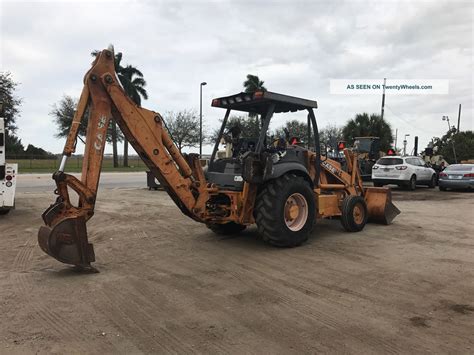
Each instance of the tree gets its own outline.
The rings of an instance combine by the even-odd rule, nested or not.
[[[227,121],[224,133],[226,133],[230,128],[238,126],[241,132],[240,137],[250,138],[259,137],[260,131],[260,123],[258,117],[252,117],[241,115],[237,116],[230,116]],[[213,143],[217,140],[220,128],[215,130],[210,137],[211,143]]]
[[[7,158],[14,157],[20,155],[24,152],[24,147],[19,138],[15,135],[17,128],[16,121],[19,116],[19,111],[22,101],[23,100],[16,95],[16,91],[19,84],[13,80],[11,73],[7,72],[0,72],[0,101],[2,104],[2,112],[1,116],[4,118],[5,124],[5,143],[8,148],[6,154]]]
[[[31,144],[29,144],[26,149],[24,153],[24,157],[31,159],[50,159],[55,158],[55,155],[50,152],[46,151],[43,149],[35,146]]]
[[[263,86],[264,82],[260,80],[258,76],[254,75],[248,74],[246,79],[243,84],[245,93],[252,93],[259,90],[263,91],[267,91],[267,89]]]
[[[131,98],[133,102],[139,106],[141,106],[141,99],[148,99],[148,95],[145,87],[147,82],[143,79],[143,75],[141,71],[131,65],[122,66],[121,62],[123,55],[121,52],[115,53],[114,62],[115,70],[122,86],[126,94]],[[113,119],[111,123],[112,128],[112,132],[111,132],[114,156],[114,167],[118,167],[117,148],[117,143],[118,137],[116,123]],[[128,167],[128,142],[124,137],[124,159],[123,163],[124,167]],[[95,57],[101,52],[96,50],[92,52],[91,55]]]
[[[9,159],[14,159],[22,157],[24,154],[24,150],[25,150],[24,146],[21,141],[16,135],[10,134],[6,130],[5,141],[5,146],[7,147],[6,152],[6,158]]]
[[[285,138],[298,137],[302,142],[307,142],[308,138],[308,133],[307,122],[301,122],[297,120],[287,121],[284,125],[276,129],[275,136],[279,138]],[[311,133],[310,140],[314,136]],[[288,132],[288,137],[287,136],[286,132]]]
[[[198,147],[200,142],[199,122],[199,118],[197,114],[194,110],[184,110],[176,113],[174,112],[170,112],[166,113],[164,120],[169,133],[180,152],[184,147]],[[203,133],[203,139],[205,134]]]
[[[433,138],[434,146],[437,153],[443,156],[450,164],[464,160],[473,159],[474,157],[474,131],[466,131],[458,132],[454,127],[440,138],[437,137]],[[454,157],[453,145],[456,153],[456,160]]]
[[[373,136],[380,138],[380,149],[383,151],[387,151],[391,146],[393,139],[392,132],[390,124],[383,119],[377,114],[373,114],[364,113],[360,114],[356,114],[355,118],[348,121],[342,130],[343,136],[349,145],[353,145],[354,141],[356,137]]]
[[[308,131],[307,122],[303,122],[296,120],[292,120],[286,122],[284,126],[279,127],[275,132],[275,137],[281,137],[286,138],[286,134],[285,129],[288,132],[289,138],[296,137],[300,139],[301,141],[306,143],[308,139]],[[342,128],[334,125],[329,125],[319,131],[320,143],[325,144],[330,148],[336,149],[337,143],[338,141],[342,140]],[[313,138],[314,136],[312,127],[311,126],[310,137],[310,146],[313,146]]]
[[[329,124],[320,131],[320,142],[326,144],[330,150],[337,150],[337,145],[339,141],[343,140],[343,131],[342,127],[338,127],[334,125]]]
[[[16,121],[19,116],[19,108],[23,100],[15,95],[19,83],[13,81],[11,73],[7,72],[0,72],[0,100],[3,104],[3,109],[2,116],[5,122],[5,128],[8,132],[8,134],[13,135],[15,134],[18,127],[16,125]]]
[[[141,106],[141,98],[148,99],[148,95],[146,89],[145,90],[146,83],[143,78],[143,74],[136,68],[130,65],[125,66],[127,67],[121,69],[120,73],[118,75],[120,81],[127,95],[139,106]],[[124,138],[124,155],[123,166],[128,168],[128,142],[126,138]]]
[[[243,83],[244,88],[244,92],[248,93],[252,93],[256,91],[267,91],[267,90],[264,86],[263,87],[264,81],[260,80],[258,76],[254,75],[248,74],[245,81]],[[258,117],[258,114],[253,112],[249,112],[249,117],[256,118]]]
[[[72,124],[73,119],[75,112],[77,108],[78,100],[71,97],[72,96],[64,95],[62,99],[57,103],[52,106],[52,110],[50,112],[50,116],[52,116],[57,127],[57,133],[54,135],[59,138],[67,137]],[[79,128],[78,137],[85,137],[87,128],[87,119],[83,119],[80,124]]]
[[[57,103],[53,105],[50,114],[57,126],[57,133],[54,135],[59,138],[63,138],[68,136],[75,112],[77,111],[78,100],[67,95],[64,95],[62,99]],[[88,117],[87,109],[80,124],[78,134],[78,138],[83,142],[87,133]],[[109,125],[106,139],[108,143],[113,143],[112,133],[113,135],[113,128]],[[121,141],[123,137],[119,134],[116,138],[117,141]]]

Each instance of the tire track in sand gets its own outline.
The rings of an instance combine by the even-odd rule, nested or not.
[[[28,273],[35,250],[38,246],[37,241],[33,242],[28,238],[20,249],[13,262],[11,274],[14,288],[20,296],[27,298],[28,306],[32,308],[31,316],[41,324],[43,328],[51,329],[56,337],[58,337],[62,340],[73,343],[69,350],[73,349],[84,354],[91,350],[84,347],[82,343],[88,344],[90,341],[89,337],[80,333],[80,329],[67,320],[58,312],[42,303],[38,303],[35,299],[28,303],[28,296],[32,295],[33,288],[31,275]],[[101,350],[105,352],[110,351],[110,347],[106,347],[103,345],[99,345],[97,350]],[[114,349],[114,345],[107,340],[107,343]]]

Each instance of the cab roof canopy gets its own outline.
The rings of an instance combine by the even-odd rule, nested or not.
[[[257,91],[253,93],[241,93],[225,97],[217,98],[212,100],[212,106],[251,113],[257,113],[263,115],[267,112],[271,104],[275,104],[274,113],[293,112],[317,108],[317,102],[310,100],[295,97],[267,91]]]

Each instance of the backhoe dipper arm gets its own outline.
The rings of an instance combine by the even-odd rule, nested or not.
[[[53,176],[57,186],[55,192],[58,196],[55,203],[42,214],[45,225],[41,227],[38,235],[39,245],[46,253],[63,262],[85,268],[93,268],[89,265],[95,258],[92,244],[87,243],[86,221],[93,216],[108,127],[111,119],[115,120],[120,127],[124,135],[145,163],[181,210],[187,215],[198,221],[203,222],[205,207],[211,187],[207,186],[197,155],[191,154],[185,160],[164,128],[161,114],[137,106],[126,94],[118,81],[114,66],[114,52],[109,49],[99,53],[91,68],[84,77],[84,86],[65,146],[60,168]],[[87,115],[88,121],[81,180],[64,173],[67,157],[74,153],[80,124]],[[79,200],[76,206],[70,201],[69,188],[77,193]]]

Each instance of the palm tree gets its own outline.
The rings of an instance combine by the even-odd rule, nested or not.
[[[264,82],[264,81],[260,80],[258,76],[250,74],[247,74],[247,79],[243,82],[244,90],[247,93],[252,93],[256,91],[267,91],[267,89],[263,86]],[[258,122],[256,113],[249,113],[249,117],[251,118],[255,118],[258,124]]]
[[[258,76],[249,74],[248,73],[246,81],[243,82],[244,89],[246,93],[252,93],[259,90],[263,91],[267,91],[267,89],[263,86],[264,82],[260,80]]]
[[[123,54],[119,52],[115,54],[114,60],[115,70],[121,84],[124,89],[126,94],[131,98],[133,102],[139,106],[141,105],[141,99],[148,99],[148,95],[145,87],[147,82],[143,79],[143,75],[141,71],[131,65],[126,65],[124,68],[121,64]],[[118,167],[117,150],[117,129],[115,120],[112,120],[112,138],[114,161],[114,167]],[[124,157],[123,166],[128,168],[128,141],[124,137]],[[101,52],[96,50],[92,52],[92,56],[96,56]]]
[[[135,103],[139,106],[141,106],[141,99],[148,99],[148,95],[146,90],[144,87],[146,86],[146,82],[143,78],[143,74],[136,68],[128,64],[125,68],[121,67],[121,71],[118,74],[119,79],[126,93],[132,100]],[[124,154],[123,166],[128,168],[128,142],[126,138],[124,138]]]

